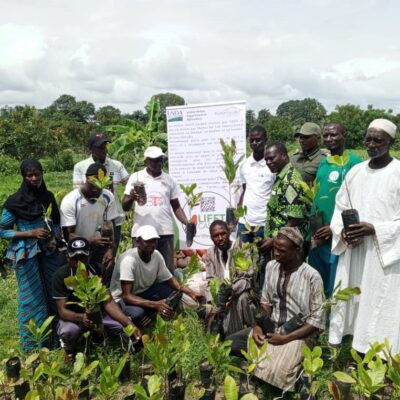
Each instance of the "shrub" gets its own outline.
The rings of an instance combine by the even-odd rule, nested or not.
[[[8,175],[19,174],[20,168],[20,162],[14,158],[7,155],[0,155],[0,175]]]
[[[43,168],[47,172],[61,172],[65,171],[72,170],[74,165],[74,155],[73,150],[67,149],[60,152],[53,157],[52,158],[48,158],[41,160]]]

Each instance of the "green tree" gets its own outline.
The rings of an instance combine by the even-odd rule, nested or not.
[[[49,127],[47,122],[35,107],[27,106],[23,106],[10,112],[9,116],[0,118],[0,154],[5,154],[16,158],[20,160],[30,158],[40,158],[57,152],[60,148],[60,144],[63,141],[58,132],[50,133]]]
[[[281,142],[286,143],[294,141],[293,128],[291,121],[287,118],[279,117],[275,116],[271,116],[264,125],[267,132],[269,142],[273,142],[277,141]]]
[[[263,127],[272,116],[271,111],[270,113],[269,109],[262,109],[260,110],[259,110],[257,118],[257,123],[263,125]]]
[[[251,109],[247,109],[249,110],[246,110],[246,135],[250,134],[249,133],[249,130],[252,126],[256,124],[256,120],[255,111]]]
[[[95,108],[93,104],[89,102],[85,101],[76,101],[75,97],[70,95],[64,94],[57,99],[48,107],[43,110],[43,116],[47,118],[53,122],[53,126],[58,124],[63,121],[68,120],[73,120],[78,122],[85,123],[90,122],[93,118],[95,114]]]
[[[168,92],[164,93],[161,93],[153,95],[147,104],[145,108],[146,108],[147,113],[152,100],[157,100],[158,98],[160,109],[160,117],[164,118],[165,120],[166,111],[166,107],[171,106],[180,106],[185,104],[185,102],[184,98],[176,94]]]
[[[310,98],[306,98],[302,100],[291,100],[283,103],[278,106],[276,113],[277,117],[283,117],[287,118],[292,121],[293,125],[300,126],[306,122],[314,122],[318,124],[322,124],[326,115],[326,110],[324,106],[316,99]]]
[[[118,124],[121,120],[121,111],[117,108],[114,107],[110,105],[105,105],[107,106],[100,107],[95,113],[95,118],[96,122],[102,126],[107,125]]]
[[[326,122],[341,122],[345,127],[347,132],[346,141],[346,146],[349,148],[356,148],[363,147],[363,140],[370,122],[377,118],[385,118],[391,120],[395,123],[397,122],[395,116],[392,115],[391,110],[387,111],[380,109],[374,109],[372,105],[369,105],[366,110],[361,109],[359,105],[345,104],[347,105],[336,106],[334,111],[327,117]]]

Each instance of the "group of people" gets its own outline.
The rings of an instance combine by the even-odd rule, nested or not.
[[[19,190],[8,198],[3,208],[0,224],[0,237],[11,240],[7,255],[16,272],[18,287],[18,321],[22,347],[28,351],[33,344],[26,325],[32,317],[39,326],[48,315],[58,315],[57,332],[68,357],[73,359],[80,334],[86,329],[97,331],[84,309],[73,303],[76,297],[64,279],[76,273],[78,262],[85,264],[89,275],[99,275],[110,296],[102,305],[103,327],[110,334],[120,334],[125,326],[132,325],[136,340],[141,338],[140,330],[157,313],[167,319],[173,317],[174,307],[169,299],[179,293],[182,306],[197,308],[207,321],[220,320],[225,337],[232,340],[232,353],[239,356],[251,336],[258,346],[268,341],[269,360],[256,367],[255,376],[284,390],[293,390],[301,364],[303,346],[314,342],[319,333],[327,327],[323,306],[324,298],[331,295],[335,286],[361,288],[361,294],[346,303],[340,302],[332,309],[329,326],[329,341],[336,346],[346,334],[353,334],[353,347],[364,354],[372,342],[388,338],[394,351],[400,351],[400,308],[397,304],[400,272],[400,247],[396,245],[400,228],[400,162],[389,155],[398,128],[389,120],[377,119],[369,125],[364,142],[370,160],[362,162],[359,156],[345,149],[346,129],[341,123],[328,123],[322,130],[316,123],[306,122],[296,134],[301,147],[290,158],[284,143],[267,143],[267,134],[263,126],[251,127],[248,138],[252,153],[238,169],[242,189],[238,207],[245,206],[247,213],[239,219],[235,241],[226,223],[221,220],[213,221],[209,229],[213,244],[201,261],[204,269],[205,293],[190,285],[180,286],[174,261],[173,215],[185,226],[188,220],[180,203],[178,184],[162,169],[165,156],[161,148],[153,145],[144,151],[145,168],[130,175],[121,163],[108,157],[106,148],[110,141],[105,132],[92,132],[89,138],[90,157],[74,165],[73,190],[63,198],[59,210],[53,194],[45,186],[42,167],[38,161],[25,161],[20,165],[23,181]],[[257,248],[257,262],[236,275],[225,305],[214,308],[205,306],[211,299],[211,281],[217,277],[221,282],[230,281],[237,247],[250,242]],[[116,257],[125,212],[134,209],[131,248]],[[356,209],[359,217],[344,229],[342,211]],[[116,191],[118,184],[125,186],[123,200],[119,201]],[[146,195],[145,202],[139,188],[144,185]],[[260,297],[255,282],[262,288]],[[66,252],[60,251],[66,242]]]

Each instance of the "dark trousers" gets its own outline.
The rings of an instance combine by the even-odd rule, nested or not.
[[[243,350],[247,352],[247,344],[249,335],[252,328],[247,328],[230,335],[226,338],[226,340],[230,340],[232,341],[231,348],[231,355],[243,358],[244,356],[242,355],[241,350]]]
[[[147,300],[156,301],[161,300],[166,298],[175,291],[175,290],[166,283],[162,282],[153,285],[145,291],[137,294],[137,296]],[[133,305],[129,305],[125,304],[123,300],[119,300],[119,304],[123,312],[132,319],[133,323],[138,323],[146,315],[152,314],[156,311],[150,308],[137,306]]]

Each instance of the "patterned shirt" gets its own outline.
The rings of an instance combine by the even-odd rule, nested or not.
[[[265,227],[265,237],[275,237],[281,228],[285,226],[290,219],[306,219],[307,215],[307,208],[306,201],[307,195],[303,186],[301,186],[306,184],[302,180],[300,173],[289,163],[277,174],[277,176],[272,188],[272,193],[267,206],[267,219]],[[305,221],[299,228],[305,238],[307,222]]]
[[[266,265],[264,286],[262,292],[261,303],[272,307],[272,313],[271,318],[279,327],[296,315],[300,313],[307,317],[305,322],[319,329],[325,329],[325,313],[322,306],[324,299],[322,278],[316,270],[308,264],[304,263],[296,270],[288,273],[283,271],[276,260],[272,260]]]

